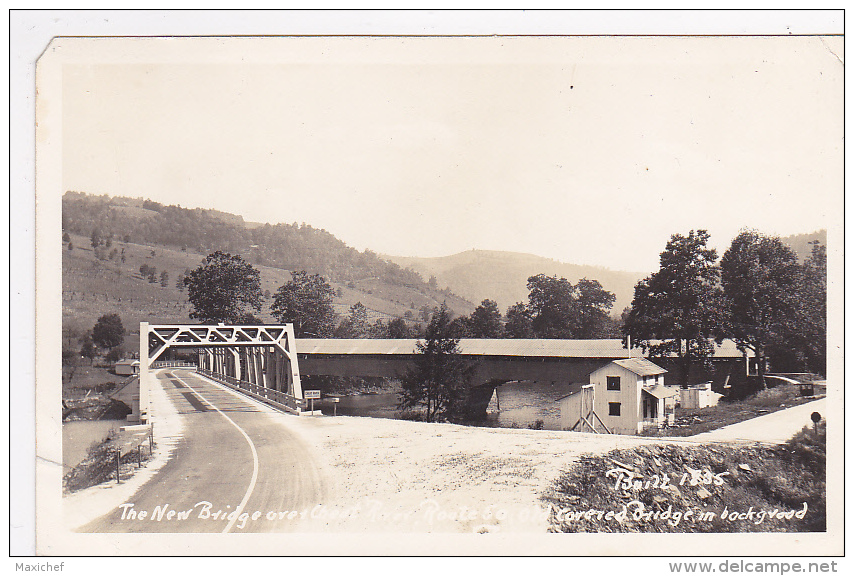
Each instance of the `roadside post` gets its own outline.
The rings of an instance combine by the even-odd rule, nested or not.
[[[310,411],[313,416],[314,414],[314,399],[320,399],[321,395],[320,390],[304,390],[304,398],[310,400]]]
[[[120,460],[121,450],[117,446],[116,451],[116,475],[117,484],[120,484]]]
[[[813,421],[814,427],[814,432],[817,439],[819,433],[818,430],[819,424],[822,418],[820,413],[818,412],[813,412],[811,415],[811,420]]]
[[[333,404],[333,416],[337,416],[337,402],[338,404],[340,402],[340,398],[336,396],[330,396],[326,398],[331,401]]]

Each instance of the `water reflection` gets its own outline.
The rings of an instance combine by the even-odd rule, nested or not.
[[[486,426],[512,428],[539,427],[541,421],[543,429],[560,430],[560,412],[557,400],[577,390],[578,386],[562,383],[521,381],[503,384],[497,388],[487,410],[487,419],[469,424]],[[400,418],[398,406],[399,396],[395,393],[383,393],[348,396],[341,396],[337,408],[337,414],[342,415],[387,418]],[[316,404],[326,414],[333,414],[333,403],[325,399]]]

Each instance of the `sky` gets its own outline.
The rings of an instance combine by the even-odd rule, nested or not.
[[[737,232],[746,227],[781,236],[809,232],[840,222],[843,194],[843,45],[841,37],[777,37],[391,38],[294,38],[261,40],[161,39],[96,43],[62,65],[62,185],[65,190],[148,198],[164,203],[229,211],[255,222],[304,223],[327,230],[354,248],[401,256],[443,256],[473,249],[525,252],[565,262],[644,272],[653,271],[671,234],[706,228],[721,255]]]

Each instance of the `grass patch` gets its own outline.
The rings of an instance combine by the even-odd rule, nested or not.
[[[615,450],[603,456],[584,456],[570,469],[562,473],[541,500],[550,508],[550,532],[686,532],[822,532],[826,530],[826,436],[823,423],[818,436],[807,427],[784,445],[771,447],[761,445],[739,446],[716,445],[692,447],[661,445]]]

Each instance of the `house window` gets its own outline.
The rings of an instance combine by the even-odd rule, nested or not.
[[[620,376],[607,376],[607,390],[612,391],[620,391]]]
[[[655,384],[658,385],[659,383],[659,376],[657,373],[655,376]]]
[[[621,403],[617,402],[609,402],[609,416],[621,416]]]

